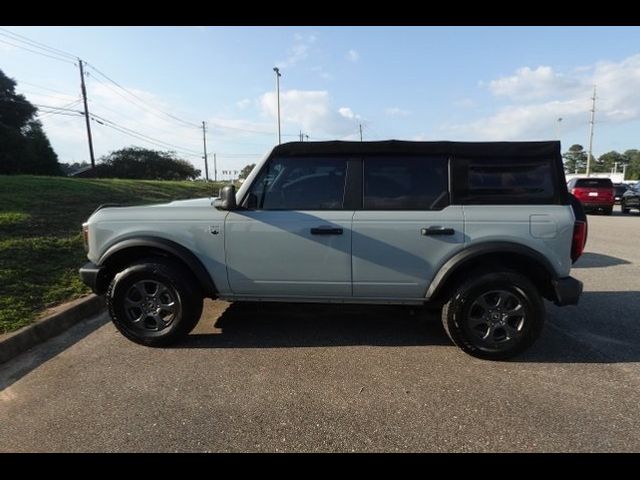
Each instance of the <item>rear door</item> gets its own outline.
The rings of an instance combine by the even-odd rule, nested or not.
[[[423,156],[370,156],[362,159],[362,209],[355,210],[353,221],[353,253],[352,260],[354,297],[383,299],[423,299],[435,273],[445,260],[463,247],[464,239],[462,206],[449,205],[448,158]]]

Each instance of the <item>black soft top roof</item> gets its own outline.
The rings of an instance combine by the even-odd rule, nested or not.
[[[525,157],[547,158],[560,157],[560,141],[512,142],[465,142],[443,141],[410,141],[388,140],[386,141],[368,141],[364,142],[350,141],[294,142],[285,143],[275,147],[272,154],[285,156],[294,155],[337,154],[412,154],[435,155],[449,155],[463,157],[508,157],[512,158]]]

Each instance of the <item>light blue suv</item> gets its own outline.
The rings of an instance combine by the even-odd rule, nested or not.
[[[442,324],[453,342],[466,352],[482,358],[499,359],[511,357],[531,345],[539,335],[545,318],[543,297],[560,305],[577,304],[583,284],[569,276],[572,263],[581,255],[586,239],[586,219],[576,216],[566,185],[558,142],[335,142],[297,142],[278,145],[256,166],[237,193],[232,185],[224,187],[219,198],[179,201],[160,205],[98,208],[83,226],[90,262],[80,270],[81,277],[98,294],[106,293],[110,314],[117,328],[132,341],[151,346],[169,345],[189,333],[201,317],[203,296],[233,301],[263,301],[419,305],[442,306]]]

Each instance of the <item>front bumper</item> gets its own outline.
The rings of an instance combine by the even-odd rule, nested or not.
[[[100,266],[96,265],[91,262],[88,262],[79,269],[79,274],[82,281],[91,288],[93,292],[99,295],[104,294],[107,290],[109,281],[108,278],[107,271],[104,266]]]
[[[570,305],[576,305],[583,290],[583,283],[571,276],[557,279],[552,281],[555,292],[555,299],[554,303],[559,306]]]

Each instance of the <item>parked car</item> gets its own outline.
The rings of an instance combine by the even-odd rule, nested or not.
[[[586,212],[599,211],[603,211],[607,216],[612,214],[615,200],[614,189],[611,179],[606,178],[585,177],[587,178],[574,178],[569,181],[567,186],[570,192],[582,203],[583,207]]]
[[[613,184],[614,188],[614,200],[615,204],[619,204],[621,203],[621,199],[624,193],[630,188],[627,184],[621,183],[615,183],[617,184]]]
[[[192,330],[200,318],[204,297],[241,301],[425,305],[441,307],[442,325],[452,341],[468,354],[487,359],[507,359],[529,347],[541,333],[545,317],[544,297],[558,305],[576,305],[582,290],[582,283],[570,276],[571,265],[583,252],[588,226],[579,208],[574,212],[565,181],[559,142],[331,142],[289,142],[275,147],[253,170],[237,193],[233,185],[224,186],[218,199],[203,198],[149,206],[100,208],[82,225],[90,262],[80,269],[80,276],[97,294],[105,294],[113,324],[128,338],[143,345],[160,346],[175,343]]]
[[[622,213],[628,214],[631,209],[638,209],[640,212],[640,181],[632,187],[627,190],[623,195],[621,201],[621,207]]]

